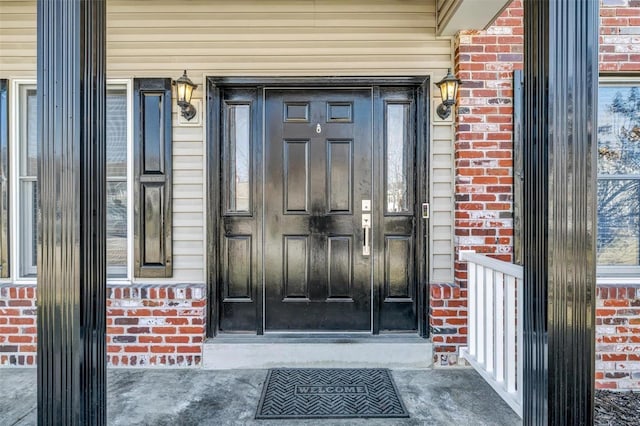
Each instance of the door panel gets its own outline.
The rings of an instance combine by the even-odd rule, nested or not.
[[[321,90],[274,89],[265,91],[265,252],[265,331],[371,331],[371,256],[365,256],[355,248],[362,245],[360,200],[372,198],[372,135],[371,131],[372,101],[370,89]]]
[[[284,155],[284,185],[283,192],[285,199],[285,214],[289,214],[308,213],[309,189],[309,180],[310,176],[309,169],[309,140],[285,140],[283,145]]]
[[[353,189],[352,176],[353,152],[352,141],[328,140],[327,167],[327,185],[327,203],[330,213],[350,213],[353,204],[352,197]]]
[[[224,291],[224,300],[233,300],[237,301],[242,300],[251,301],[252,295],[252,282],[251,273],[252,269],[251,260],[251,236],[236,236],[230,237],[224,236],[224,263],[225,268]]]
[[[391,299],[405,299],[404,301],[413,300],[413,275],[412,271],[413,267],[412,245],[410,236],[385,236],[385,256],[384,299],[385,302]]]
[[[283,247],[284,252],[283,259],[283,275],[282,279],[283,291],[282,293],[284,300],[295,301],[296,299],[303,300],[310,300],[309,283],[309,235],[299,236],[285,235]]]
[[[341,299],[347,301],[351,301],[352,297],[351,289],[353,280],[352,271],[352,260],[353,256],[352,249],[352,236],[333,236],[328,238],[328,251],[327,255],[328,261],[328,299]]]

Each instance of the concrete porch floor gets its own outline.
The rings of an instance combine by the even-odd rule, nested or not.
[[[452,369],[392,370],[393,377],[411,417],[407,419],[271,420],[253,420],[267,370],[232,370],[216,371],[200,369],[109,369],[108,374],[108,390],[107,405],[109,425],[288,425],[517,425],[523,423],[517,416],[484,381],[473,369]],[[0,368],[0,425],[33,425],[37,424],[36,369]]]

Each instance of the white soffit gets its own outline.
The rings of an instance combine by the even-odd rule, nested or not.
[[[462,30],[482,30],[492,25],[495,20],[511,2],[511,0],[437,0],[437,17],[438,27],[437,31],[438,35],[451,36]]]

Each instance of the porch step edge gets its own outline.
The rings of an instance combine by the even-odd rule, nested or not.
[[[433,344],[427,341],[416,343],[396,343],[360,342],[338,343],[233,343],[208,342],[204,344],[203,351],[202,368],[212,370],[249,369],[287,368],[380,368],[403,369],[427,369],[432,367]]]

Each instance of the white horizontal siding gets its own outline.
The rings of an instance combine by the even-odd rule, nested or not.
[[[202,252],[202,248],[197,245],[192,244],[190,241],[186,241],[174,240],[173,245],[174,250],[179,251],[182,255],[195,256],[199,256]]]
[[[202,198],[202,183],[195,183],[191,182],[187,184],[178,184],[174,183],[173,190],[174,190],[173,199],[198,199]]]
[[[203,282],[205,278],[204,266],[205,262],[205,229],[203,209],[204,204],[203,199],[204,177],[203,164],[205,151],[202,127],[189,127],[179,126],[178,119],[179,110],[174,100],[172,153],[173,157],[173,251],[174,255],[173,266],[173,279],[182,282]],[[194,170],[198,172],[185,174],[186,170],[190,171]]]
[[[453,143],[453,131],[451,126],[442,122],[435,122],[432,128],[430,192],[432,203],[430,238],[430,247],[432,255],[432,260],[430,266],[430,279],[434,282],[453,282],[454,241],[453,241],[454,219],[453,215],[454,203]]]
[[[198,181],[202,180],[204,173],[203,169],[176,169],[174,164],[174,171],[173,169],[174,174],[173,179],[174,177],[174,184],[183,183],[190,183],[194,181],[194,180]]]
[[[172,76],[187,67],[193,77],[207,74],[226,75],[390,75],[412,75],[433,72],[439,77],[451,64],[451,39],[435,37],[435,0],[352,0],[347,2],[340,0],[217,1],[205,0],[180,1],[108,0],[107,35],[108,73],[110,78],[158,75],[158,71]],[[35,50],[36,42],[35,1],[0,1],[0,47],[3,72],[19,75],[35,71]]]
[[[191,170],[195,168],[195,167],[200,168],[202,167],[202,155],[174,155],[173,164],[174,170],[179,171]],[[182,128],[174,128],[174,135],[179,134],[182,130]],[[173,142],[176,144],[180,142]]]
[[[160,77],[178,78],[185,68],[198,87],[193,96],[198,99],[205,98],[203,83],[206,76],[377,76],[430,75],[437,82],[452,64],[452,39],[436,37],[436,0],[107,0],[107,73],[109,78]],[[204,126],[178,126],[178,109],[174,106],[173,156],[174,207],[174,281],[204,281],[204,209],[205,205]],[[433,125],[432,129],[431,170],[431,280],[450,281],[453,275],[453,213],[452,129],[450,125]],[[0,1],[0,78],[34,78],[36,70],[36,33],[35,0]]]
[[[200,143],[202,148],[203,132],[202,127],[180,127],[178,132],[174,132],[173,139],[174,143],[177,142],[183,142]],[[178,125],[177,118],[174,113],[173,127],[177,129]],[[200,98],[194,95],[193,99],[198,99]]]
[[[183,156],[198,156],[203,154],[203,145],[202,141],[198,141],[192,142],[188,141],[184,141],[180,143],[173,143],[173,155]]]

